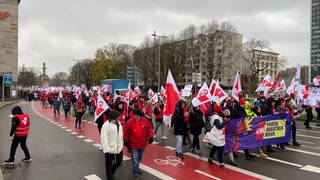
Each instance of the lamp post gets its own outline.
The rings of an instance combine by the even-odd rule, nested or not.
[[[158,53],[155,53],[155,59],[157,63],[157,70],[158,74],[157,72],[158,84],[158,92],[160,92],[160,83],[161,85],[160,79],[161,75],[160,70],[160,61],[161,63],[160,56],[160,52],[161,38],[167,38],[167,36],[161,35],[157,35],[155,30],[154,29],[154,33],[150,34],[154,37],[154,47],[156,50],[156,37],[158,37]]]

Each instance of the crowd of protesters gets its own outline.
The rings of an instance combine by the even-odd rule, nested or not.
[[[286,95],[280,94],[275,97],[271,95],[266,96],[262,93],[258,94],[256,99],[252,101],[244,100],[245,94],[241,92],[239,101],[228,98],[219,104],[213,103],[206,112],[202,111],[199,106],[193,106],[190,99],[182,99],[176,104],[176,108],[171,120],[171,127],[176,138],[176,156],[183,160],[184,156],[184,145],[189,145],[190,151],[201,156],[200,149],[201,135],[214,129],[218,138],[217,143],[206,145],[211,148],[208,159],[208,164],[213,164],[214,154],[218,152],[218,161],[221,169],[224,169],[224,160],[227,156],[230,164],[237,166],[236,158],[238,158],[237,152],[225,153],[224,149],[225,143],[225,130],[228,126],[229,122],[236,118],[262,116],[280,113],[288,113],[291,117],[292,122],[291,127],[292,144],[287,143],[277,144],[278,150],[285,150],[287,146],[300,146],[296,139],[296,118],[301,112],[306,111],[307,119],[304,124],[307,129],[311,129],[310,122],[313,118],[312,107],[308,106],[298,106],[295,101],[295,94]],[[142,173],[139,168],[139,164],[141,160],[146,146],[152,143],[154,139],[159,140],[167,140],[166,136],[169,125],[165,124],[163,120],[164,103],[161,99],[155,104],[143,96],[139,96],[132,100],[127,104],[119,98],[113,99],[111,94],[107,92],[101,96],[111,108],[104,112],[96,121],[101,138],[102,145],[100,149],[105,153],[106,173],[108,179],[113,179],[116,170],[122,162],[122,147],[124,146],[131,152],[133,165],[132,172],[134,176],[138,176]],[[76,94],[68,93],[53,93],[37,92],[37,97],[42,102],[43,108],[52,108],[55,116],[59,116],[61,106],[66,117],[71,114],[75,117],[75,128],[81,129],[81,120],[85,112],[93,114],[97,103],[98,92]],[[245,159],[249,160],[255,157],[250,151],[257,151],[260,157],[265,158],[276,150],[270,145],[266,147],[260,147],[256,149],[244,150]],[[318,119],[320,122],[320,102],[316,110]],[[160,137],[156,136],[158,131],[160,127]],[[316,126],[320,126],[319,121]]]

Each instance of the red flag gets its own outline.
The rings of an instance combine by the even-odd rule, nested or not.
[[[279,79],[280,73],[280,71],[278,71],[274,81],[273,80],[272,88],[271,86],[270,91],[273,91],[275,89]]]
[[[218,82],[216,84],[215,90],[211,99],[213,100],[211,101],[215,101],[219,103],[220,103],[225,99],[228,97],[228,96],[220,86]]]
[[[102,113],[106,111],[106,110],[110,108],[108,105],[99,93],[98,97],[97,106],[95,112],[95,116],[94,121],[96,121],[98,117],[102,115]]]
[[[205,82],[200,89],[198,93],[192,100],[193,107],[194,106],[198,106],[205,103],[210,101],[211,99],[211,95],[208,87],[206,83],[207,82]]]
[[[239,92],[240,92],[242,91],[240,77],[238,70],[235,78],[233,87],[232,92],[232,96],[233,96],[235,100],[239,101]]]
[[[210,94],[213,95],[217,82],[213,79],[212,79],[209,89],[210,90]]]
[[[170,70],[168,72],[166,84],[166,95],[165,106],[165,110],[164,115],[171,116],[175,111],[175,106],[179,100],[180,99],[179,94],[178,88],[177,88],[174,80]]]
[[[276,89],[276,91],[285,91],[286,89],[286,85],[284,80],[282,80],[278,85]]]

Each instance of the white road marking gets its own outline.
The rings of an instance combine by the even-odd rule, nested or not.
[[[320,157],[320,153],[317,153],[303,150],[291,148],[290,147],[286,147],[287,150],[293,151],[306,154]]]
[[[199,170],[195,170],[194,172],[201,174],[208,177],[212,179],[221,180],[221,179],[211,175]]]
[[[309,171],[311,172],[320,173],[320,168],[318,167],[313,166],[309,165],[307,165],[299,169]]]
[[[252,176],[260,179],[269,180],[275,180],[271,178],[263,175],[259,174],[243,169],[236,167],[226,164],[225,163],[225,167],[232,170],[243,173],[244,174]],[[189,152],[188,152],[184,153],[184,154],[201,160],[206,161],[209,159],[204,157],[200,157],[197,155],[193,154]],[[217,165],[219,165],[219,163],[215,161],[212,161]]]
[[[299,142],[309,144],[315,144],[315,143],[307,141],[297,140]]]
[[[79,134],[76,132],[71,132],[70,134],[75,135]]]
[[[319,150],[320,148],[320,147],[316,147],[312,146],[303,145],[303,147],[313,149]]]
[[[62,125],[61,124],[57,124],[58,127],[62,127]]]
[[[320,134],[320,131],[316,131],[308,130],[301,129],[297,129],[297,131],[308,132],[312,133],[316,133]]]
[[[69,129],[66,129],[67,132],[71,132],[73,130]]]
[[[143,164],[140,164],[140,168],[145,171],[161,179],[172,180],[173,180],[175,179],[162,173]]]
[[[85,136],[79,135],[80,136],[76,136],[81,139],[85,138]]]
[[[320,127],[318,126],[309,125],[311,126],[309,127],[320,129]]]
[[[68,127],[61,126],[61,129],[66,129]]]
[[[88,180],[103,180],[95,174],[93,174],[91,175],[85,176],[84,178]]]
[[[307,135],[305,135],[297,133],[296,136],[304,137],[309,138],[316,139],[320,139],[320,137],[313,136]]]
[[[93,141],[89,139],[86,139],[83,141],[91,143],[92,141],[93,143]]]

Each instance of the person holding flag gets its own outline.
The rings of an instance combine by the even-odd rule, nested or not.
[[[166,140],[167,138],[164,133],[165,129],[165,125],[163,121],[163,111],[164,105],[162,100],[159,100],[161,101],[157,102],[153,112],[155,116],[155,123],[156,123],[154,131],[155,137],[159,128],[160,126],[161,128],[161,138],[162,140]]]
[[[182,159],[184,158],[182,150],[183,140],[183,135],[185,134],[184,121],[184,120],[187,115],[187,113],[184,114],[184,110],[186,106],[186,105],[185,101],[181,100],[180,99],[176,105],[176,108],[172,118],[173,121],[174,119],[174,134],[176,137],[176,156],[177,156]]]
[[[121,114],[121,113],[115,110],[109,112],[108,116],[108,120],[103,124],[101,131],[101,143],[103,150],[105,154],[105,165],[107,180],[111,180],[115,179],[114,176],[117,168],[121,165],[123,157],[122,148],[123,150],[123,131],[121,123],[119,122]]]

